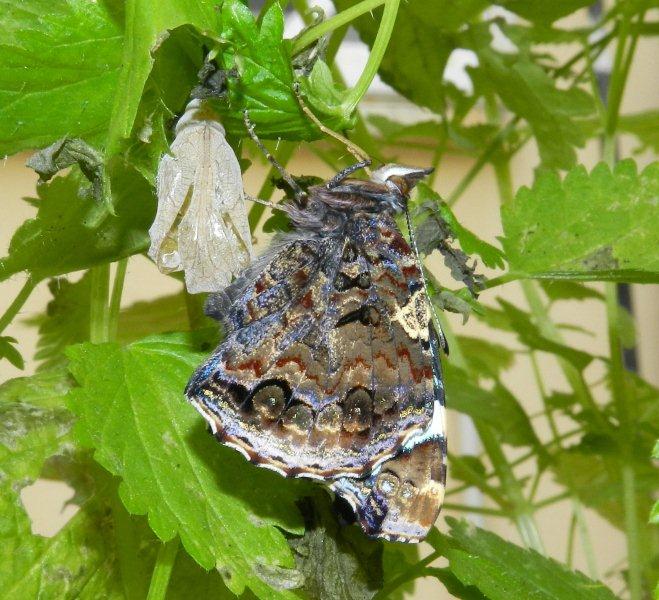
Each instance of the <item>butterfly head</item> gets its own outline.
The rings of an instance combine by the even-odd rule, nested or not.
[[[373,182],[386,186],[391,193],[391,198],[389,202],[397,213],[402,211],[412,190],[416,184],[434,171],[431,167],[425,169],[401,165],[393,163],[388,163],[373,171],[371,178]]]
[[[397,213],[404,211],[410,194],[415,185],[430,173],[433,169],[424,169],[394,164],[387,164],[373,171],[370,181],[342,178],[340,174],[323,186],[318,186],[314,189],[323,203],[332,207],[377,213],[385,210]]]

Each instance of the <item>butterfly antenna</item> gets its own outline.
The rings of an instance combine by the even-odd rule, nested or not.
[[[243,113],[245,126],[250,137],[273,167],[277,170],[283,179],[290,187],[293,191],[296,203],[303,208],[306,204],[307,194],[268,150],[263,144],[254,131],[255,127],[250,118],[246,108]]]
[[[405,208],[406,221],[411,245],[420,271],[427,302],[431,313],[433,322],[437,329],[441,347],[445,354],[449,353],[448,343],[442,329],[440,321],[431,298],[424,270],[424,266],[419,252],[415,234],[412,226],[410,212],[406,203]]]
[[[372,175],[368,167],[371,163],[370,157],[364,150],[344,136],[332,130],[324,125],[309,108],[303,98],[300,88],[299,82],[295,81],[293,87],[296,97],[301,108],[305,114],[323,133],[332,137],[346,146],[346,149],[357,159],[358,163],[347,169],[355,168],[347,174],[349,174],[363,167],[369,177]]]

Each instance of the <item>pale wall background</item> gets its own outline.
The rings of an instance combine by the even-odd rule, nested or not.
[[[0,162],[0,253],[5,254],[12,233],[24,220],[34,215],[34,209],[20,199],[26,196],[34,196],[37,176],[23,165],[27,155],[19,155]],[[634,286],[633,295],[641,375],[659,386],[659,301],[658,286]],[[474,183],[456,207],[457,214],[462,223],[490,242],[501,234],[495,181],[492,171],[486,170]],[[39,482],[23,492],[23,500],[34,522],[34,532],[51,536],[76,510],[62,505],[72,494],[64,485],[51,482]],[[633,112],[656,107],[659,94],[659,80],[656,75],[656,59],[659,48],[656,43],[641,39],[624,103],[623,112]],[[603,306],[595,301],[562,303],[553,314],[561,322],[577,324],[595,332],[594,338],[576,333],[566,335],[569,342],[586,351],[601,355],[607,353],[606,324]],[[177,291],[180,284],[160,274],[146,258],[140,256],[130,259],[122,306],[126,306],[136,301],[153,299]],[[594,513],[587,513],[601,575],[625,555],[624,538]],[[538,513],[539,526],[549,554],[563,561],[565,556],[566,533],[571,512],[566,501]],[[34,355],[36,344],[36,330],[25,325],[25,320],[43,311],[49,299],[46,283],[42,283],[31,296],[18,317],[5,333],[20,339],[20,350],[27,359]],[[506,382],[522,401],[528,413],[536,413],[540,406],[529,362],[520,360],[506,375]],[[449,193],[471,165],[471,160],[453,155],[445,160],[437,179],[436,188],[443,194]],[[513,171],[515,186],[532,182],[532,167],[537,163],[535,148],[529,145],[515,159]],[[327,167],[309,152],[301,151],[289,167],[293,173],[332,175]],[[366,103],[370,111],[388,114],[398,111],[405,117],[405,108],[388,97],[373,96]],[[511,540],[520,542],[516,531],[508,522],[495,518],[481,517],[480,524]],[[0,312],[5,310],[24,282],[24,276],[16,276],[0,286]],[[523,307],[524,302],[516,284],[511,284],[482,295],[482,301],[491,302],[497,294]],[[417,585],[415,599],[450,598],[434,581],[424,580]],[[455,331],[472,337],[491,333],[472,318],[463,327],[460,318],[451,317]],[[465,425],[450,414],[449,447],[459,451]],[[0,362],[0,381],[33,372],[34,362],[28,360],[25,371],[20,372],[5,361]],[[263,166],[256,165],[248,172],[247,189],[255,194],[264,176]],[[552,357],[542,355],[554,379],[553,389],[567,389],[560,371]],[[418,153],[396,152],[398,160],[409,164],[426,165],[431,158]],[[589,169],[598,161],[598,145],[592,142],[581,154],[581,160]],[[551,483],[544,481],[537,498],[550,497],[555,492]],[[577,544],[576,567],[586,572],[585,560]],[[514,337],[501,334],[501,342],[515,347]],[[622,156],[629,155],[630,140],[622,140]],[[642,166],[654,158],[647,154],[637,157]],[[608,578],[615,592],[619,590],[619,581]],[[587,377],[594,377],[596,373],[588,371]]]

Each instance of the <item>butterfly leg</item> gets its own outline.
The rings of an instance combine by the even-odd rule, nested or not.
[[[338,186],[342,181],[348,177],[353,173],[362,168],[368,167],[371,163],[371,159],[367,159],[354,164],[349,166],[342,170],[338,173],[330,180],[326,184],[326,189],[332,189]]]
[[[243,112],[245,126],[250,137],[273,167],[278,171],[284,180],[293,190],[296,202],[301,207],[306,206],[307,195],[305,191],[298,185],[293,178],[275,158],[263,144],[254,131],[255,127],[251,120],[247,108]]]

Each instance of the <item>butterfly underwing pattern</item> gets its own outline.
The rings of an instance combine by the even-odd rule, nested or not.
[[[286,209],[294,230],[279,237],[266,254],[243,271],[234,283],[208,300],[207,313],[223,323],[226,336],[207,362],[197,369],[186,388],[187,398],[205,418],[218,441],[237,450],[255,464],[289,477],[306,477],[321,481],[352,506],[358,521],[368,535],[397,541],[416,542],[423,539],[436,519],[443,499],[445,476],[444,398],[439,359],[440,340],[433,326],[428,296],[416,256],[400,231],[394,217],[404,210],[410,189],[429,171],[389,165],[374,171],[370,181],[334,178],[325,184],[311,187],[304,208],[289,204]]]

